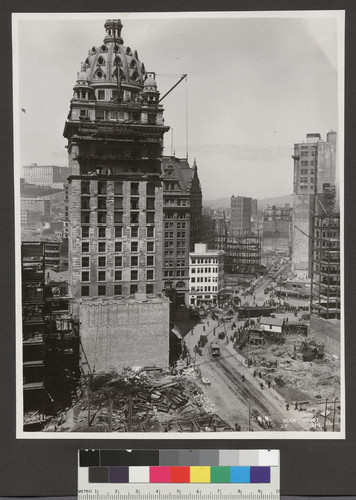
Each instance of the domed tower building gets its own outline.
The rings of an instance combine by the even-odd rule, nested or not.
[[[68,139],[68,156],[72,174],[68,181],[68,214],[69,282],[74,314],[80,318],[82,342],[91,368],[97,371],[133,365],[168,365],[169,309],[168,299],[162,295],[163,197],[161,166],[164,133],[170,129],[165,125],[154,73],[147,72],[136,51],[123,45],[121,20],[112,19],[105,22],[106,35],[102,45],[92,47],[78,74],[63,135]]]

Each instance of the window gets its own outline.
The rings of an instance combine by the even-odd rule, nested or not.
[[[114,194],[117,195],[122,195],[123,193],[123,183],[121,182],[115,181],[114,184]]]
[[[138,265],[138,256],[131,256],[131,267],[137,267]]]
[[[84,224],[89,224],[90,222],[90,212],[81,212],[81,223]]]
[[[88,253],[89,251],[89,242],[82,242],[82,253]]]
[[[117,295],[122,295],[122,286],[121,284],[119,285],[114,285],[114,294]]]
[[[148,123],[151,124],[155,124],[156,122],[156,115],[152,114],[148,114]]]
[[[115,251],[116,253],[121,252],[122,252],[122,242],[115,242]]]
[[[114,214],[114,222],[115,224],[122,223],[123,223],[123,212],[119,212],[115,211]]]
[[[105,296],[106,294],[106,285],[98,285],[98,295],[101,296]]]
[[[82,257],[81,262],[81,267],[85,268],[89,267],[89,257]]]
[[[147,256],[147,266],[153,266],[154,264],[154,256]]]
[[[138,242],[131,242],[131,252],[137,252],[138,250]]]
[[[90,198],[85,196],[82,196],[81,199],[81,209],[84,210],[90,210]]]
[[[130,215],[130,223],[133,224],[138,224],[139,222],[139,214],[135,212],[131,212]]]
[[[151,183],[147,183],[146,188],[146,194],[149,195],[154,195],[155,193],[155,184]]]
[[[89,236],[89,227],[85,226],[84,225],[81,229],[81,234],[82,238],[88,238]]]
[[[122,256],[115,256],[114,261],[115,268],[116,267],[121,267],[122,265]]]
[[[139,210],[139,198],[135,198],[131,197],[130,202],[130,209],[133,210]]]
[[[82,297],[86,297],[89,296],[89,285],[84,285],[82,286],[81,287],[81,295]]]
[[[98,90],[98,100],[105,100],[105,90]],[[101,76],[99,76],[99,72],[97,72],[97,75],[100,79],[102,75],[101,71]]]
[[[96,110],[95,113],[95,118],[98,120],[103,120],[104,118],[104,110],[99,109],[101,110]]]
[[[146,294],[153,294],[154,292],[154,288],[153,284],[146,284]]]
[[[115,197],[114,200],[114,209],[117,210],[122,210],[123,208],[123,198],[121,197]]]
[[[136,270],[131,270],[131,281],[137,281],[138,279],[138,271]]]
[[[132,295],[136,293],[137,293],[138,289],[138,285],[136,284],[131,284],[130,287],[130,294]]]
[[[89,271],[82,271],[81,276],[81,281],[84,282],[89,282],[90,280],[90,276]]]
[[[107,209],[106,202],[106,197],[98,197],[98,209],[101,210],[105,210]]]
[[[106,258],[107,257],[102,256],[98,257],[98,267],[106,267]]]
[[[155,213],[153,212],[147,212],[146,215],[146,223],[149,224],[153,224],[155,221]]]
[[[106,271],[98,271],[98,281],[106,281]]]
[[[132,226],[131,229],[131,238],[137,238],[138,236],[138,227],[134,226]]]
[[[90,194],[90,181],[82,181],[81,184],[81,194]]]
[[[120,270],[115,270],[114,277],[115,281],[121,281],[122,279],[122,271]]]
[[[104,227],[99,227],[98,230],[98,238],[106,238],[106,228]]]
[[[146,201],[146,209],[149,210],[154,210],[155,208],[155,198],[147,198]]]
[[[124,228],[120,227],[115,227],[115,238],[121,238],[122,236],[122,229]]]
[[[98,212],[97,215],[97,222],[100,224],[106,224],[106,212]]]
[[[98,194],[107,194],[107,183],[103,181],[98,181]]]
[[[154,242],[150,241],[148,242],[147,243],[147,252],[153,252],[154,250]]]
[[[130,185],[131,191],[131,195],[139,195],[139,183],[133,182],[131,182],[131,187]]]
[[[101,253],[105,253],[106,251],[106,243],[104,242],[99,242],[98,245],[98,251]]]

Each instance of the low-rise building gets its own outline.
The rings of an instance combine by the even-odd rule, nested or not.
[[[282,318],[265,317],[261,317],[259,324],[263,331],[267,333],[282,333],[283,325],[284,323],[284,319]]]
[[[194,248],[194,252],[190,252],[189,257],[189,305],[197,306],[206,303],[217,303],[218,295],[219,291],[223,288],[224,284],[223,256],[224,252],[220,250],[208,250],[206,243],[197,243]]]

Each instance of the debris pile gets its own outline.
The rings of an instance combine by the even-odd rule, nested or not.
[[[214,413],[214,408],[195,381],[198,375],[193,366],[187,366],[177,366],[174,372],[165,371],[155,368],[145,368],[141,370],[126,369],[121,372],[100,373],[92,377],[81,398],[73,407],[72,427],[68,430],[68,421],[59,426],[55,430],[59,431],[63,430],[77,432],[152,432],[209,431],[230,430],[227,425]],[[49,425],[47,430],[53,430],[53,425]]]

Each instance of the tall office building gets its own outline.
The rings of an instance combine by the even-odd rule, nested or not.
[[[163,272],[164,288],[176,290],[178,304],[188,303],[189,285],[189,252],[200,239],[202,208],[202,194],[196,161],[191,168],[186,158],[181,159],[171,156],[165,156],[162,163],[164,192],[164,249]]]
[[[295,274],[302,278],[310,278],[312,270],[312,245],[313,223],[312,219],[315,209],[315,200],[317,194],[323,193],[323,186],[326,184],[335,185],[336,179],[336,132],[330,131],[327,135],[326,141],[322,141],[320,133],[311,133],[306,135],[306,142],[295,144],[293,157],[294,163],[293,200],[293,222],[292,245],[292,269]]]
[[[236,196],[238,197],[232,196],[231,199],[231,236],[237,236],[248,235],[251,231],[252,202],[252,198],[246,197]]]
[[[154,72],[147,72],[136,51],[123,45],[121,20],[110,19],[105,22],[106,35],[102,44],[91,48],[78,74],[63,135],[68,139],[69,164],[72,174],[68,180],[68,214],[69,282],[74,311],[80,318],[82,325],[82,340],[88,359],[96,371],[133,365],[152,364],[168,365],[169,300],[162,296],[163,224],[163,193],[161,164],[163,135],[170,128],[165,126]]]

